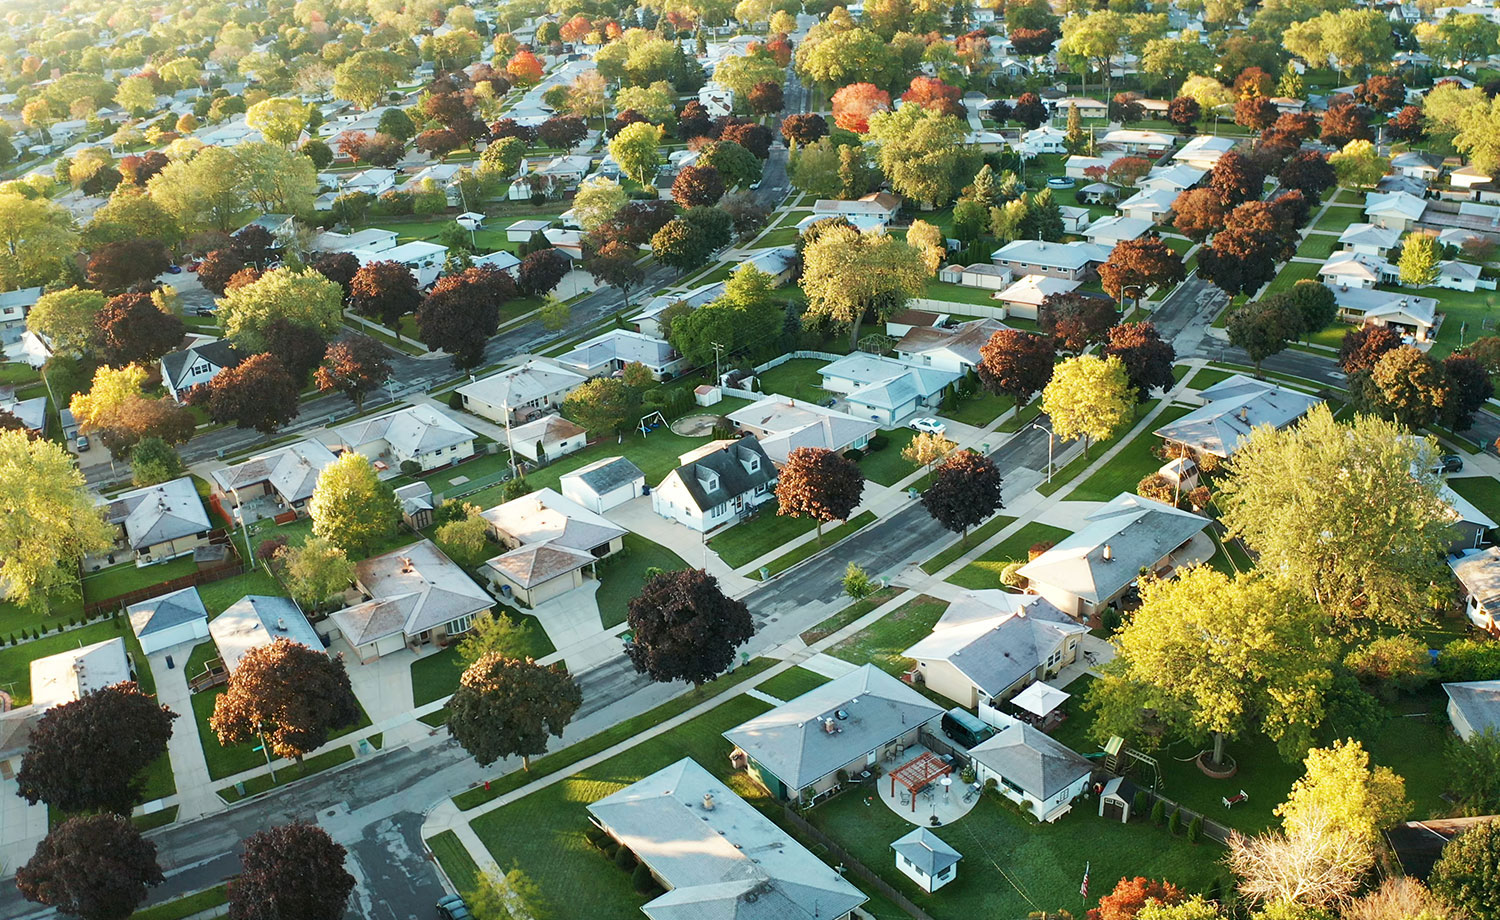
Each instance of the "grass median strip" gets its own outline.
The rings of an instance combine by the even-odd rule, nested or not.
[[[218,885],[213,888],[134,912],[131,916],[131,920],[181,920],[227,903],[226,885]]]
[[[981,544],[1013,522],[1015,518],[999,515],[971,531],[966,541],[961,539],[928,560],[921,567],[926,574],[932,575],[954,562],[967,551]]]
[[[872,511],[865,511],[854,518],[825,533],[821,543],[815,539],[802,544],[763,567],[766,577],[773,576],[810,557],[825,548],[829,547],[874,522],[877,518]]]

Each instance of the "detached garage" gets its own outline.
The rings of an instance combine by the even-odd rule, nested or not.
[[[148,655],[185,643],[196,643],[207,638],[209,634],[207,611],[195,586],[190,587],[131,605],[126,610],[133,631],[139,640],[143,652]]]
[[[642,495],[645,491],[645,476],[633,462],[621,457],[613,457],[601,460],[563,475],[560,480],[560,489],[563,496],[596,513],[601,513]]]

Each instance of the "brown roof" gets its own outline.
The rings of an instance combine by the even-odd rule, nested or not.
[[[486,566],[503,575],[512,582],[526,590],[578,569],[595,561],[595,557],[588,553],[549,543],[541,543],[524,546],[488,560]]]

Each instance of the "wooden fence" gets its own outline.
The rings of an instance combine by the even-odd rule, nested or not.
[[[84,602],[84,617],[90,618],[114,612],[135,603],[187,588],[216,582],[243,574],[246,570],[232,542],[218,530],[214,539],[226,540],[229,556],[221,563],[144,588],[100,600]]]
[[[916,920],[934,920],[931,916],[866,866],[831,838],[787,806],[783,807],[785,821],[802,836],[824,847],[846,868],[872,889],[889,900]]]

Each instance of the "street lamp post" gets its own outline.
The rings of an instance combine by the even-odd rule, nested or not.
[[[1052,480],[1053,470],[1053,450],[1054,436],[1052,431],[1034,422],[1029,426],[1047,434],[1048,438],[1048,458],[1047,483],[1050,484]]]

